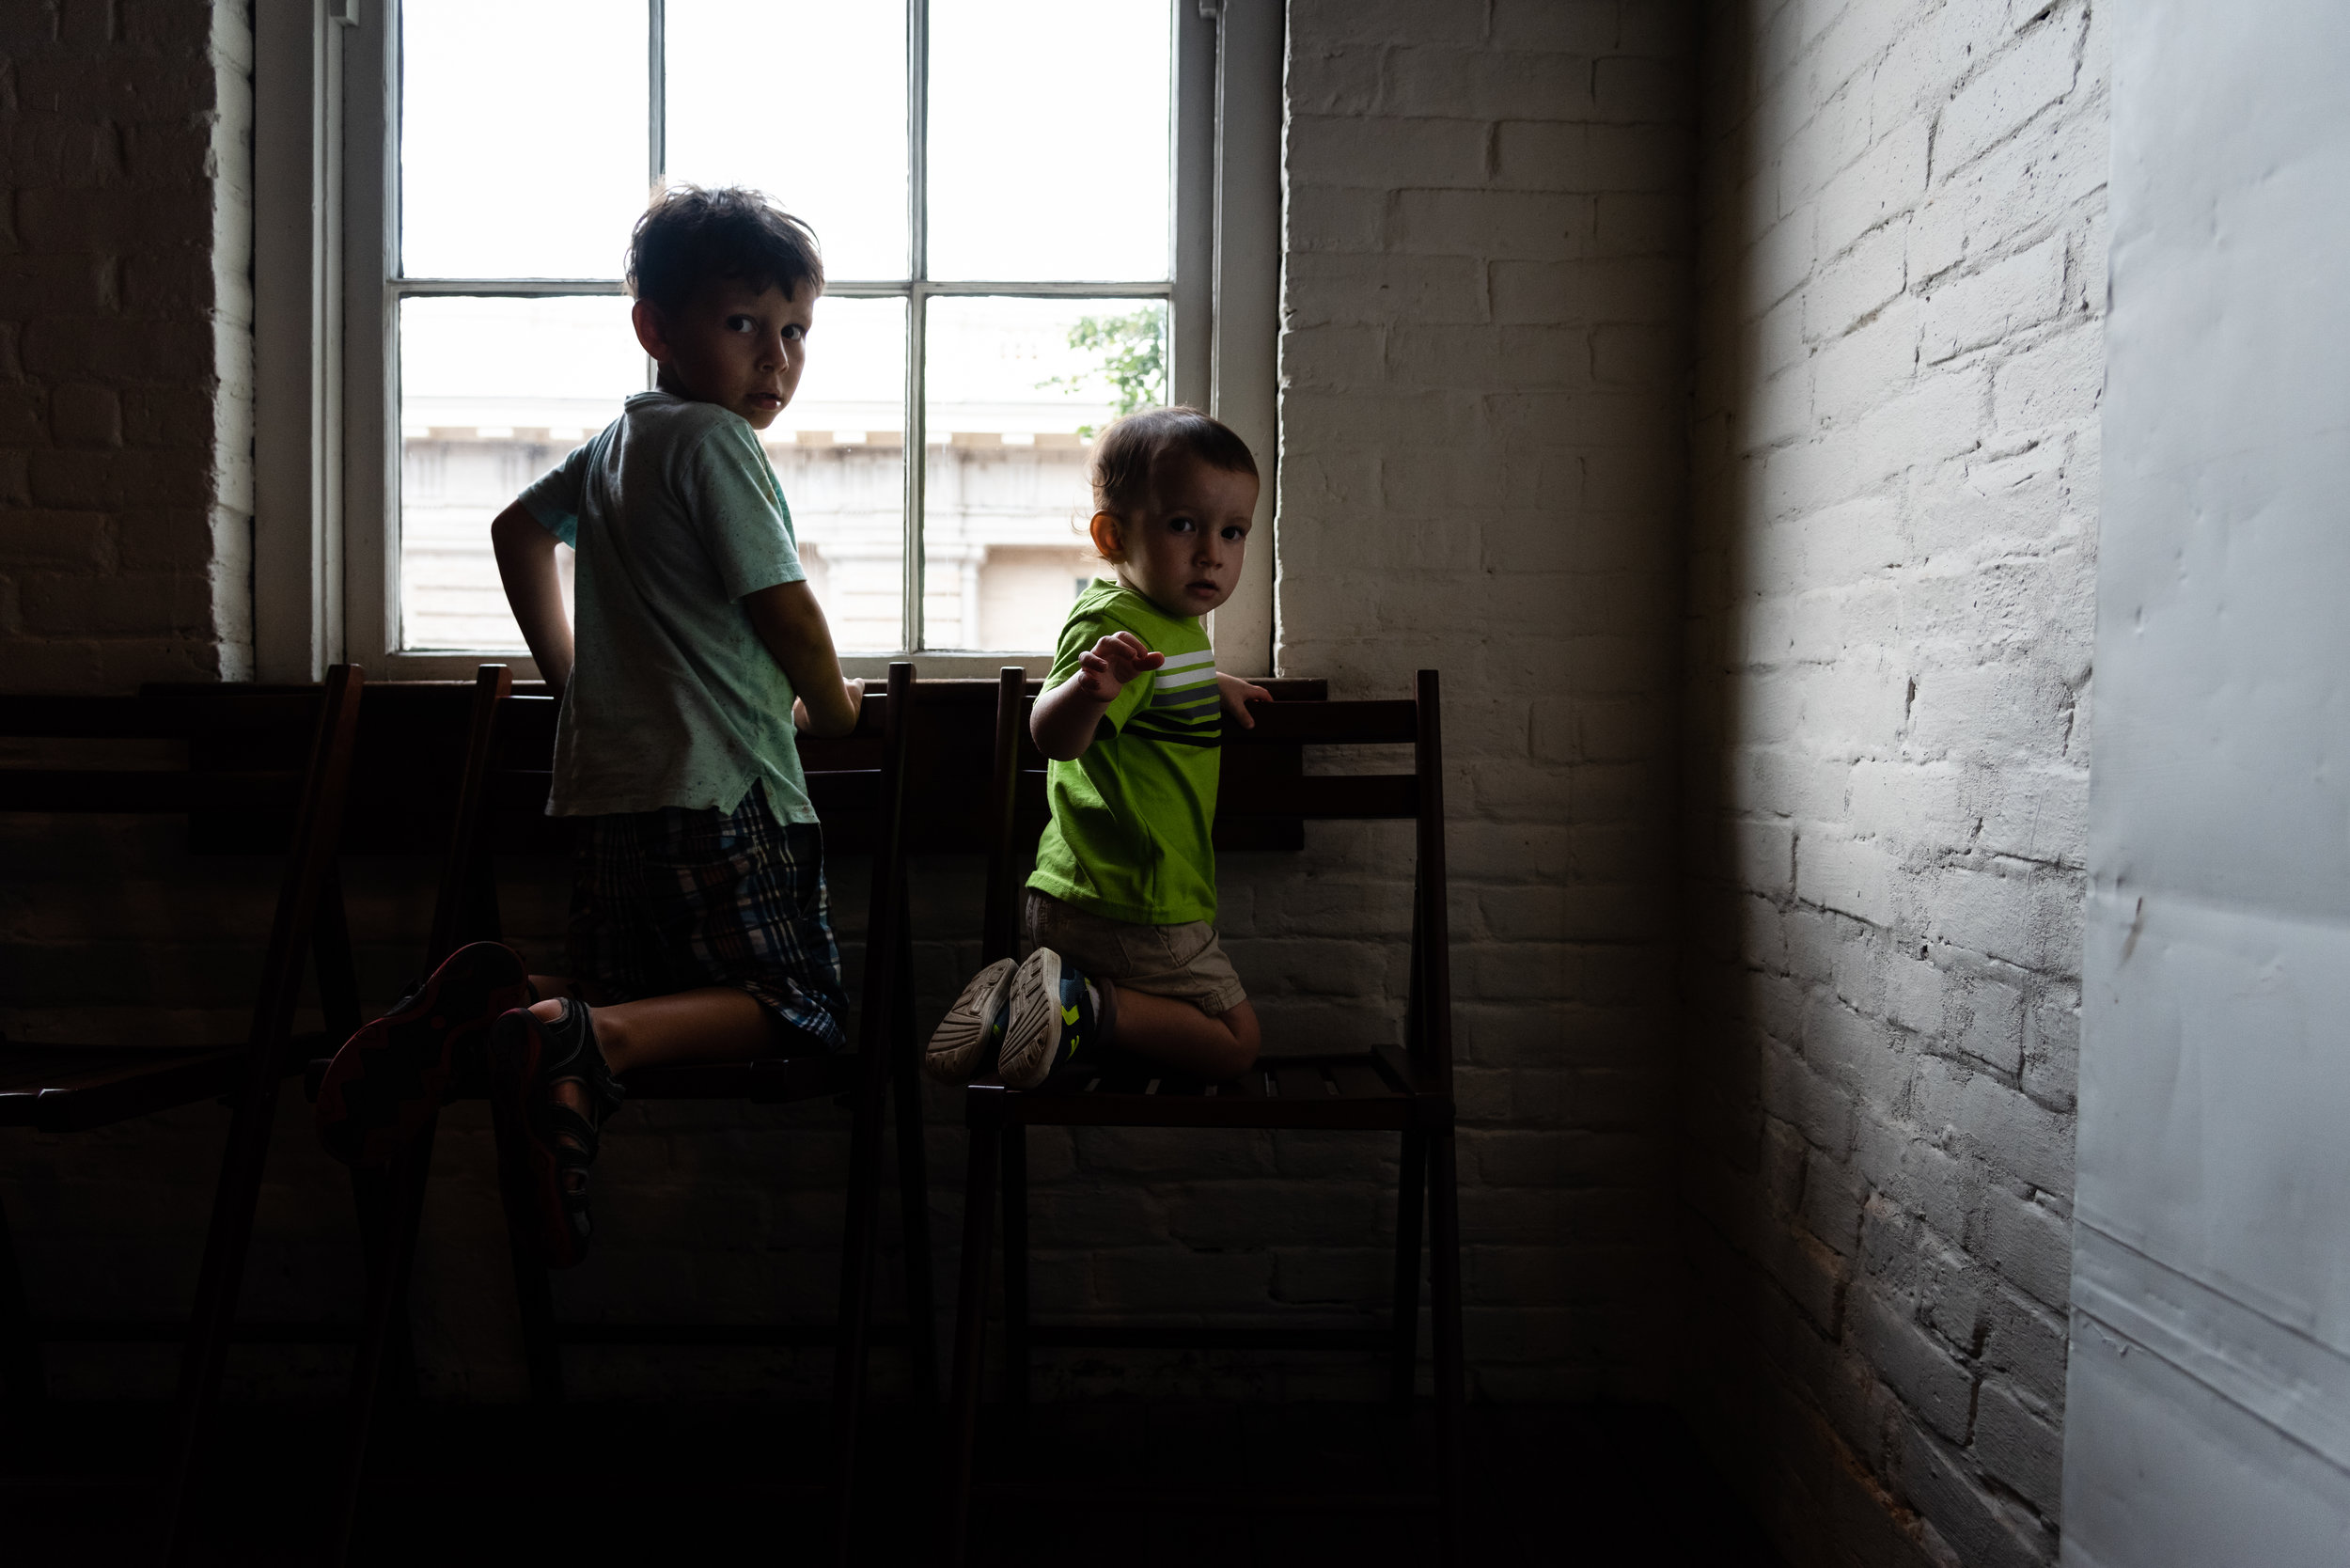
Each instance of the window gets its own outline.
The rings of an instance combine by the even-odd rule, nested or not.
[[[395,670],[424,674],[520,648],[488,547],[487,520],[650,382],[620,279],[627,235],[651,182],[750,183],[807,220],[823,244],[828,276],[799,394],[762,439],[791,506],[804,562],[843,652],[1048,649],[1075,586],[1090,576],[1086,468],[1091,433],[1126,406],[1208,396],[1209,189],[1214,26],[1194,0],[569,0],[559,12],[512,0],[401,0],[386,18],[383,244],[367,246],[355,201],[352,248],[383,255],[382,498],[373,549],[353,527],[352,643],[375,629]],[[352,451],[366,440],[363,353],[352,354]],[[1207,30],[1187,59],[1184,28]]]

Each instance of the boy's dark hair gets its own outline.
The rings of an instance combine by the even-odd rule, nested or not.
[[[1217,470],[1261,477],[1246,443],[1227,426],[1197,409],[1185,406],[1150,408],[1120,417],[1105,428],[1097,438],[1089,473],[1096,510],[1124,519],[1132,514],[1147,497],[1152,467],[1163,458],[1183,454]]]
[[[760,192],[738,186],[711,190],[680,183],[659,191],[634,227],[626,262],[626,280],[632,295],[666,309],[682,309],[705,284],[720,278],[744,280],[756,291],[773,287],[791,295],[806,282],[822,290],[824,270],[813,230]]]

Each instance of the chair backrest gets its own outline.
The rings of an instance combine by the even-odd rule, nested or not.
[[[304,959],[333,877],[364,682],[358,666],[340,664],[315,688],[93,698],[0,695],[0,741],[167,741],[186,743],[184,761],[162,767],[151,754],[115,760],[80,754],[0,768],[0,812],[266,815],[291,821],[290,841],[251,1027],[252,1043],[275,1051],[290,1036]]]
[[[1249,823],[1308,820],[1409,819],[1416,823],[1414,909],[1406,1045],[1423,1084],[1449,1092],[1451,1061],[1449,928],[1438,672],[1419,670],[1411,699],[1278,702],[1252,706],[1253,728],[1224,722],[1216,821],[1219,840]],[[1040,824],[1047,811],[1045,760],[1029,733],[1028,718],[1042,685],[1013,666],[999,674],[989,826],[988,888],[983,959],[1010,956],[1017,940],[1016,900],[1027,870],[1024,830]],[[1308,774],[1301,763],[1304,746],[1412,745],[1412,771]]]
[[[471,940],[499,936],[490,862],[497,853],[547,853],[564,847],[564,821],[544,815],[551,790],[557,704],[546,696],[514,694],[505,666],[483,666],[478,674],[452,852],[445,870],[435,923],[436,953]],[[798,747],[809,795],[824,825],[826,850],[869,848],[872,854],[862,1030],[868,1046],[883,1043],[901,964],[906,855],[904,757],[907,721],[915,701],[914,666],[893,663],[883,690],[867,692],[854,730],[842,737],[800,736]]]

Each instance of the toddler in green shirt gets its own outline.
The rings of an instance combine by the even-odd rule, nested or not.
[[[1050,816],[1024,902],[1025,961],[998,960],[971,980],[931,1040],[925,1062],[932,1076],[958,1083],[991,1066],[1007,1086],[1031,1089],[1068,1063],[1114,1048],[1220,1082],[1247,1071],[1259,1055],[1259,1025],[1214,927],[1217,893],[1213,845],[1223,713],[1250,727],[1246,703],[1272,699],[1262,688],[1217,672],[1201,618],[1228,600],[1239,579],[1260,483],[1247,446],[1226,426],[1190,408],[1159,408],[1120,418],[1100,435],[1092,469],[1092,541],[1117,574],[1084,590],[1071,609],[1030,727],[1047,759]]]

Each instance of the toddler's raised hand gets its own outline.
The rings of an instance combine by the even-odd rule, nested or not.
[[[1132,633],[1120,631],[1099,639],[1092,650],[1079,653],[1077,673],[1073,682],[1087,698],[1105,704],[1115,699],[1127,682],[1141,673],[1162,666],[1165,655],[1151,651]]]

